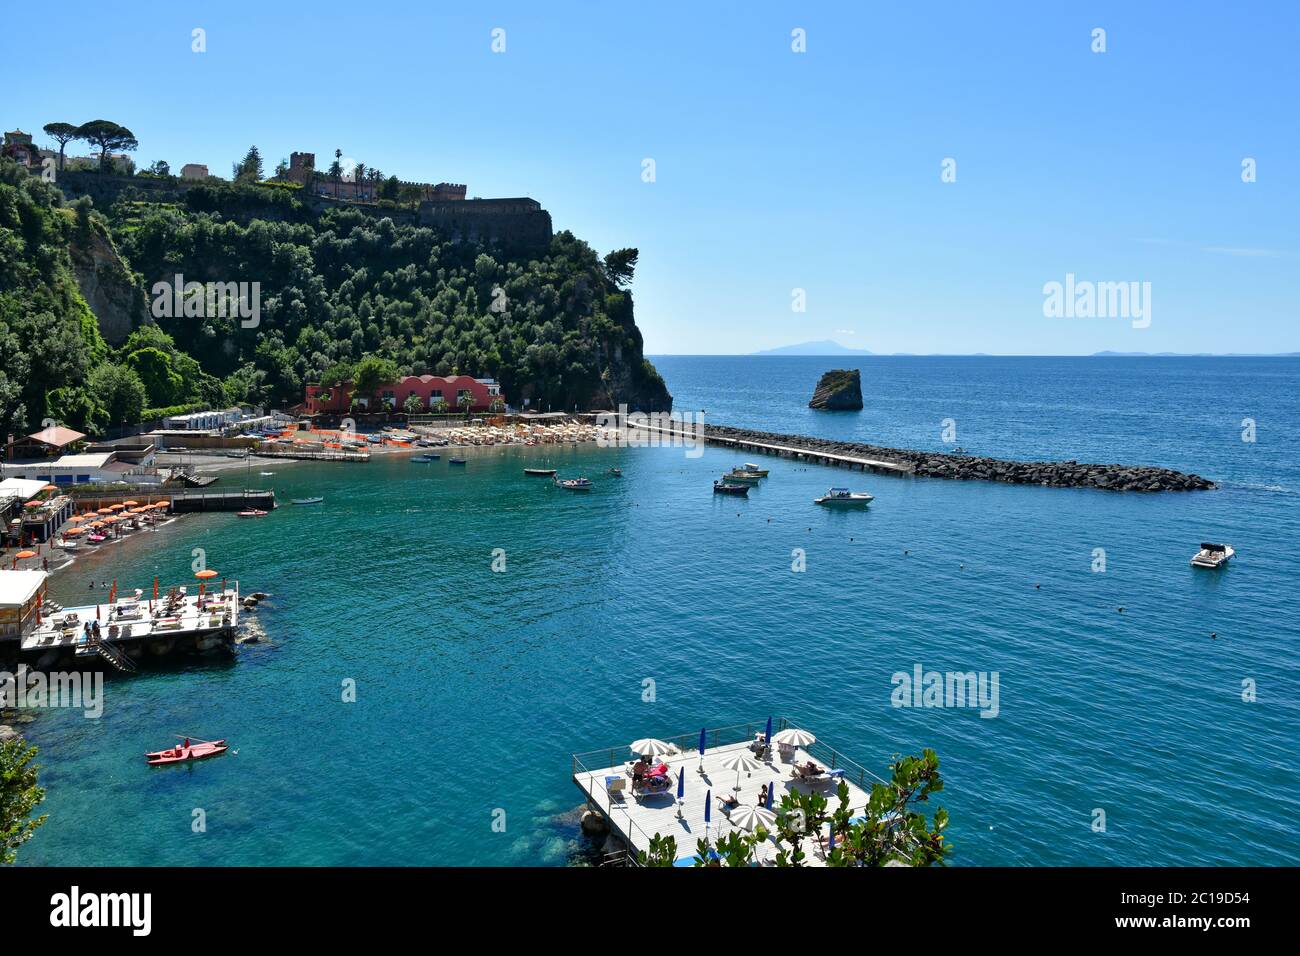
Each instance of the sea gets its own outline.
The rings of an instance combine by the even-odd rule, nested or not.
[[[259,642],[241,644],[231,660],[177,662],[106,682],[103,716],[48,709],[21,727],[37,748],[47,821],[19,854],[20,865],[586,865],[594,856],[577,823],[582,803],[570,754],[782,716],[882,776],[896,756],[935,750],[945,784],[930,805],[948,810],[952,865],[1294,865],[1300,862],[1300,634],[1294,597],[1300,577],[1300,360],[1261,358],[654,357],[680,409],[720,424],[975,455],[1163,465],[1214,479],[1213,492],[1144,494],[894,477],[764,458],[771,475],[744,500],[712,495],[711,481],[738,461],[725,449],[556,447],[469,449],[465,467],[387,457],[361,464],[265,462],[223,474],[218,488],[272,487],[283,505],[263,520],[196,514],[106,548],[59,573],[51,589],[65,605],[102,597],[105,580],[123,589],[192,581],[195,560],[269,598],[244,620]],[[979,674],[998,686],[997,707],[925,705],[895,692],[916,671]],[[820,373],[835,366],[861,369],[865,409],[824,413],[805,407]],[[171,745],[177,735],[230,740],[229,754],[187,767],[148,768],[141,754]],[[822,510],[812,499],[837,484],[875,495],[867,510]],[[1190,568],[1189,558],[1205,540],[1231,542],[1238,556],[1218,572]],[[560,491],[521,469],[545,466],[595,482],[587,495]],[[289,499],[317,495],[324,504],[293,507]]]

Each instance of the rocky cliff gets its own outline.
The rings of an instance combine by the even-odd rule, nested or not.
[[[123,342],[133,329],[148,321],[148,305],[143,286],[125,265],[110,241],[96,229],[77,236],[69,246],[73,272],[82,295],[95,316],[101,335],[109,345],[115,346]]]

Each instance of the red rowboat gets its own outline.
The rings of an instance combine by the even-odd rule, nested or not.
[[[177,763],[203,759],[223,753],[228,749],[225,739],[211,742],[186,742],[170,749],[145,754],[148,765],[159,765]]]

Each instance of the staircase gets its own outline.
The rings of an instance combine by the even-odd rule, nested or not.
[[[107,641],[101,640],[93,644],[94,650],[113,667],[117,670],[124,673],[133,673],[137,671],[137,666],[123,651]]]

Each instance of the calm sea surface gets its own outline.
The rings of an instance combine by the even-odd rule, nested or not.
[[[1295,590],[1300,577],[1300,359],[772,358],[666,357],[655,360],[682,410],[704,409],[712,422],[940,450],[942,421],[954,419],[959,444],[975,454],[1158,464],[1199,473],[1222,483],[1215,492],[1150,496],[859,475],[768,458],[773,476],[744,501],[713,497],[709,484],[735,457],[715,448],[689,459],[678,449],[476,449],[464,469],[385,458],[365,465],[262,465],[281,500],[320,493],[324,506],[281,508],[262,521],[199,515],[115,546],[64,571],[53,589],[64,604],[86,599],[91,577],[132,587],[189,580],[194,547],[221,573],[273,596],[253,617],[267,640],[240,648],[235,660],[109,681],[103,719],[46,711],[25,728],[39,748],[49,821],[19,854],[23,864],[564,864],[580,854],[569,753],[784,714],[880,773],[892,755],[933,747],[941,756],[956,864],[1300,864],[1300,676]],[[891,674],[925,670],[999,672],[999,715],[983,720],[975,709],[895,709]],[[836,365],[862,368],[866,410],[816,414],[804,407],[820,372]],[[228,737],[239,753],[186,768],[146,768],[140,754],[169,744],[173,733]],[[833,482],[869,489],[877,498],[868,512],[830,513],[810,503]],[[1224,572],[1194,571],[1187,562],[1201,539],[1229,540],[1239,555]],[[596,490],[580,497],[521,475],[526,464],[592,476]],[[790,571],[794,548],[806,550],[807,571]],[[1255,420],[1257,442],[1242,441],[1242,419]],[[506,550],[506,572],[491,572],[495,548]],[[345,680],[356,681],[356,703],[340,701]],[[191,832],[195,809],[206,812],[206,833]],[[1091,829],[1096,808],[1106,810],[1106,832]],[[644,679],[655,680],[656,701],[642,701]],[[1096,548],[1105,549],[1105,572],[1092,571]],[[1257,686],[1257,701],[1242,701],[1244,680]],[[243,485],[239,470],[220,485]]]

